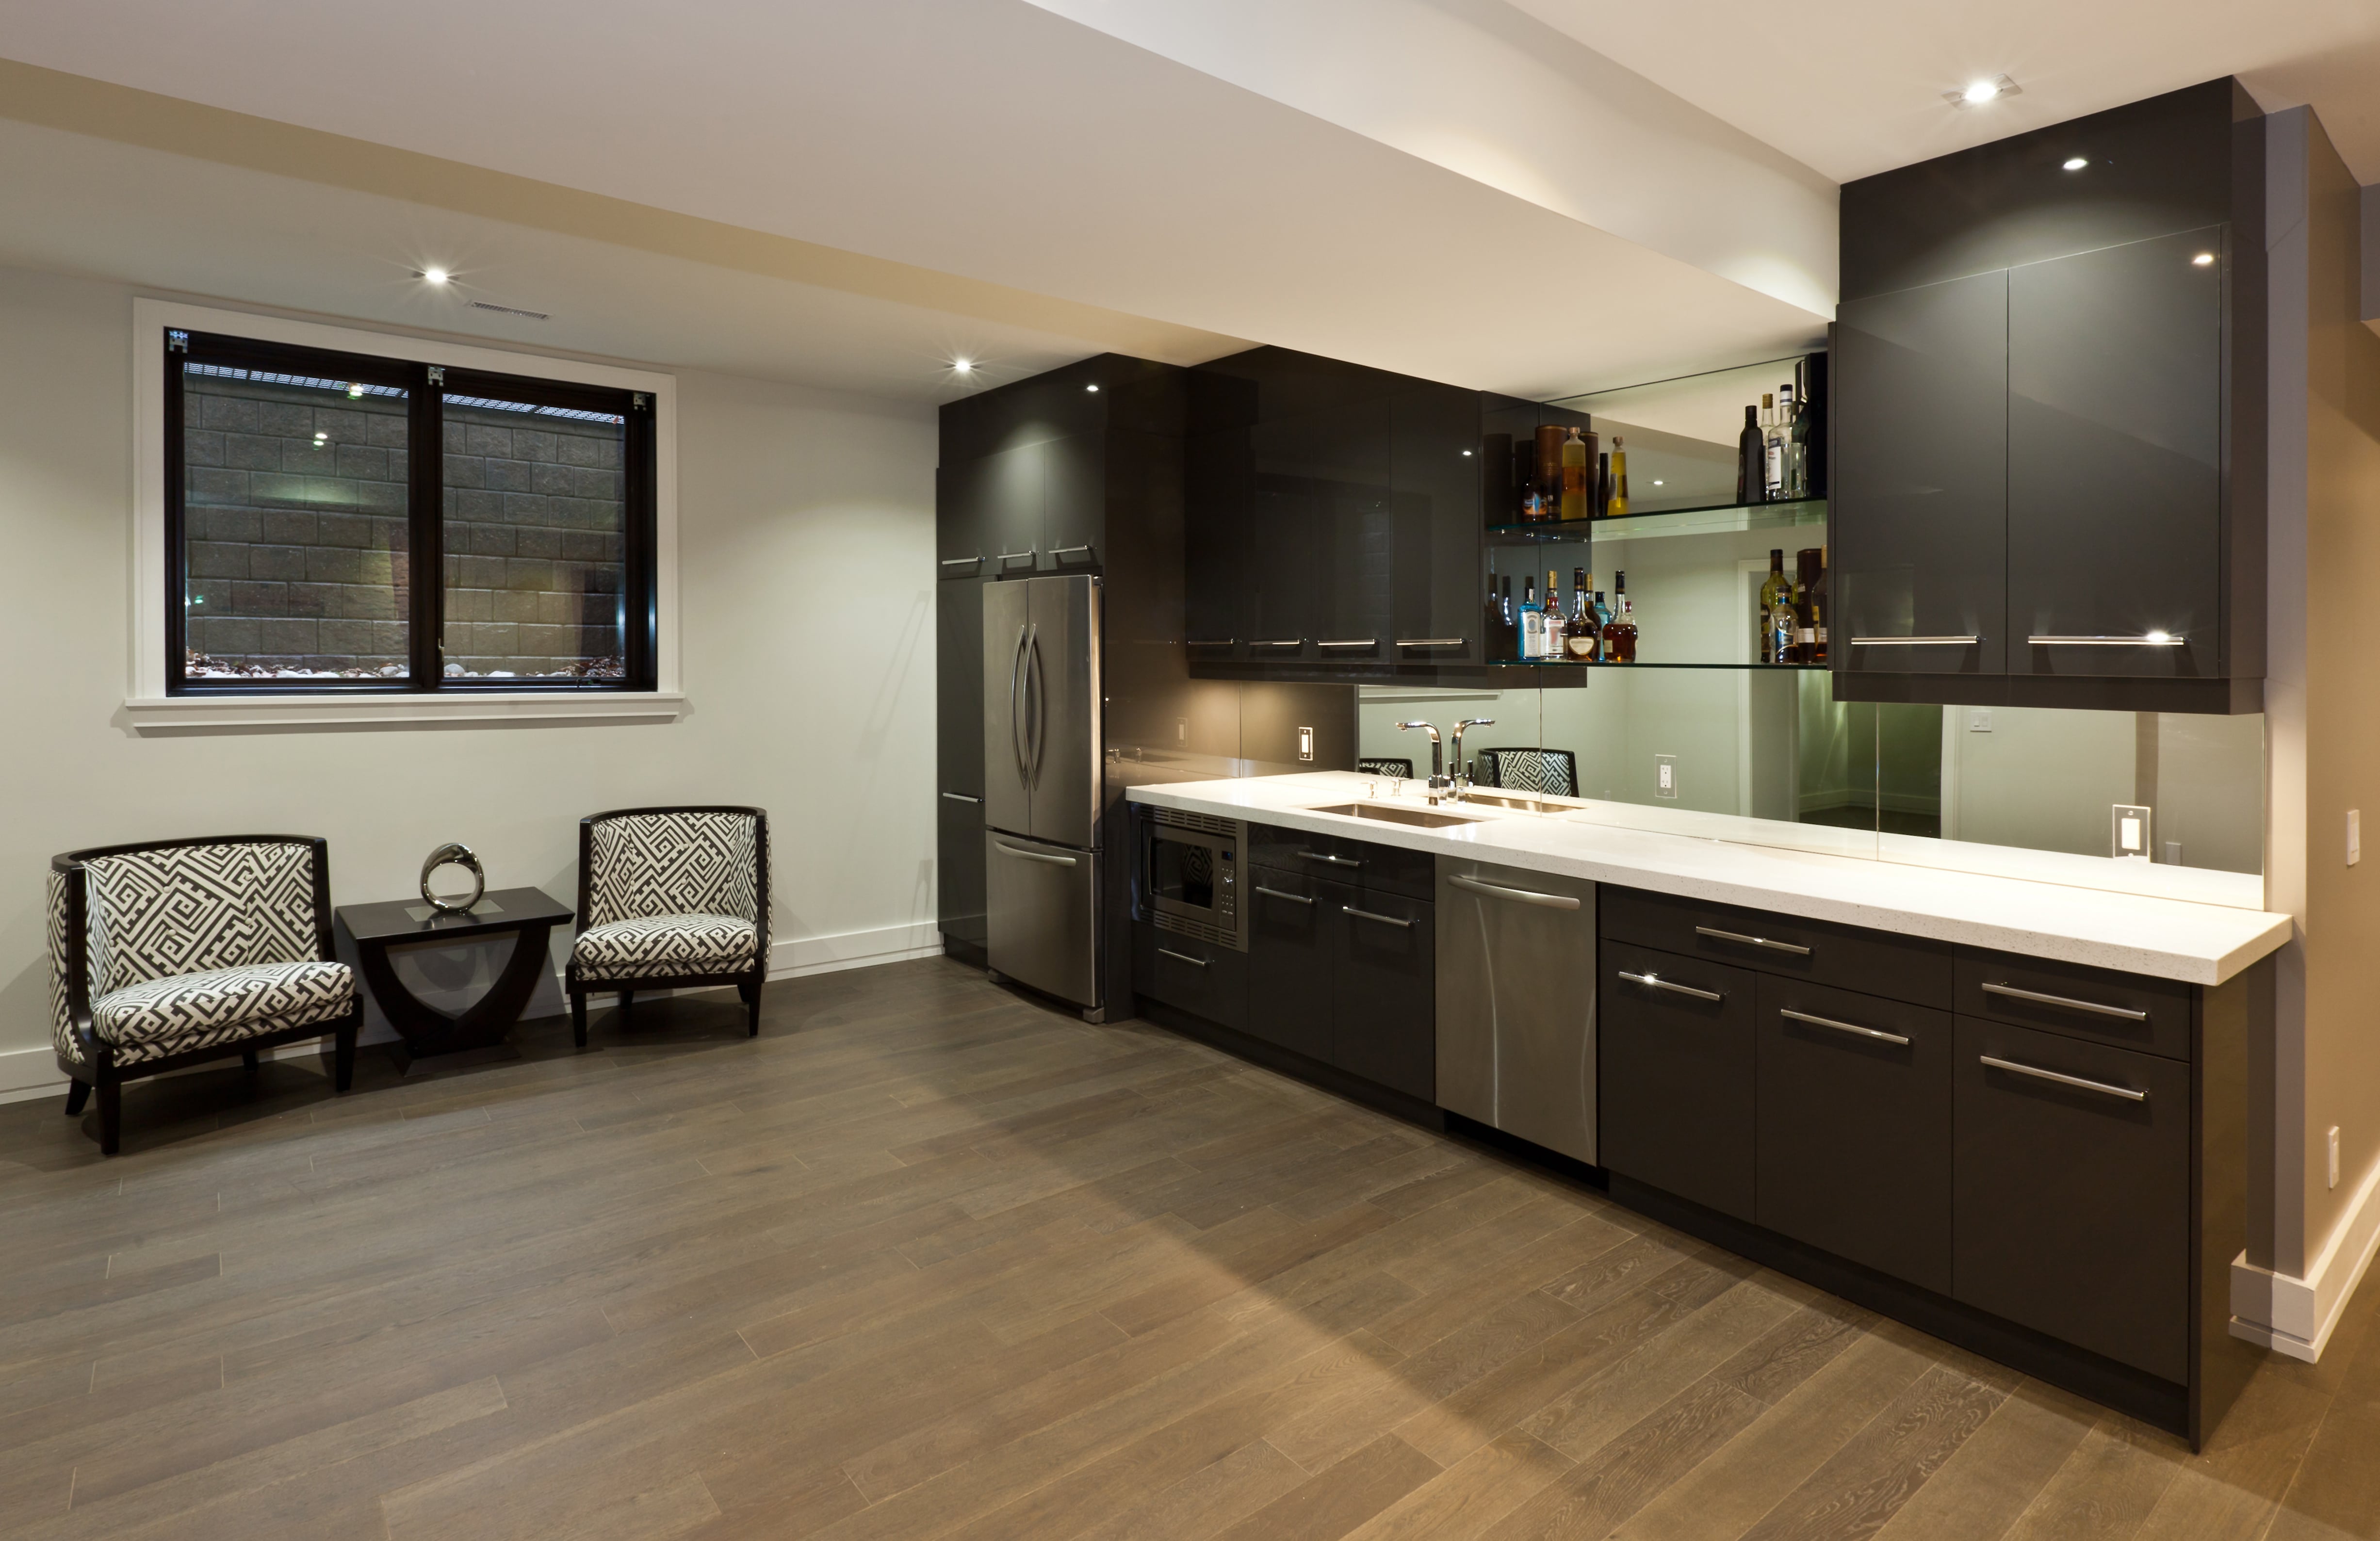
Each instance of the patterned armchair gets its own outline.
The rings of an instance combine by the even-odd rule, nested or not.
[[[566,972],[576,1043],[587,1045],[586,995],[591,990],[616,990],[625,1009],[638,987],[735,985],[747,1008],[747,1036],[757,1036],[769,953],[769,852],[765,811],[740,806],[624,808],[581,819],[578,927]]]
[[[1568,796],[1578,795],[1574,752],[1569,750],[1508,747],[1477,750],[1473,777],[1474,785]]]
[[[48,922],[54,1043],[59,1066],[71,1079],[66,1112],[78,1117],[96,1087],[101,1147],[109,1156],[119,1149],[121,1084],[238,1052],[253,1071],[261,1050],[328,1034],[335,1038],[335,1090],[348,1090],[362,1009],[351,971],[334,959],[325,841],[307,836],[244,835],[137,843],[72,852],[54,856],[48,879]]]

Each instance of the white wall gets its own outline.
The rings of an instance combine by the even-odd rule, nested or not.
[[[424,852],[449,838],[470,843],[486,862],[491,887],[535,885],[573,903],[577,818],[603,807],[667,801],[751,803],[770,809],[775,854],[774,962],[780,969],[899,955],[934,945],[932,549],[936,427],[930,407],[698,373],[680,373],[681,554],[686,716],[673,725],[256,733],[140,739],[119,725],[128,673],[132,289],[117,285],[0,268],[0,652],[8,747],[0,768],[0,1095],[57,1080],[49,1046],[42,886],[48,856],[79,846],[193,833],[285,830],[329,838],[334,904],[408,895]]]

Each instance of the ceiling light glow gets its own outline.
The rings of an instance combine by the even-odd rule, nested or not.
[[[974,366],[972,360],[965,358],[953,358],[953,370],[960,373],[971,372]]]
[[[2069,158],[2062,163],[2062,169],[2070,172],[2084,169],[2089,164],[2087,158],[2079,155]]]
[[[1961,108],[1984,104],[2003,97],[2021,93],[2022,89],[2009,75],[2001,74],[1996,79],[1973,80],[1961,89],[1943,92],[1944,99],[1954,106]]]
[[[1976,104],[1995,99],[1999,93],[1999,89],[1995,81],[1975,81],[1965,87],[1961,94],[1964,101],[1971,104]]]
[[[449,282],[450,274],[447,270],[440,267],[431,267],[420,272],[419,276],[426,282],[434,285],[442,285]]]
[[[2216,261],[2215,254],[2208,252],[2203,252],[2196,255],[2192,259],[2193,265],[2202,266],[2211,265]]]
[[[1097,382],[1087,384],[1086,391],[1091,394],[1097,394],[1100,388]]]

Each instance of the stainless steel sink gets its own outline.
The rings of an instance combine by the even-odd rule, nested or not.
[[[1366,802],[1312,807],[1306,811],[1427,828],[1439,828],[1479,822],[1475,819],[1422,808]]]
[[[1528,796],[1475,790],[1464,793],[1463,802],[1467,803],[1542,814],[1557,813],[1570,810],[1568,805],[1550,803]]]

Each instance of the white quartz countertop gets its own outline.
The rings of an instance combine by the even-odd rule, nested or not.
[[[1682,896],[2204,985],[2221,984],[2282,945],[2291,934],[2292,918],[2285,914],[1830,854],[1769,847],[1592,822],[1592,816],[1548,815],[1461,805],[1477,821],[1437,830],[1310,811],[1315,805],[1362,800],[1375,779],[1349,772],[1318,773],[1139,785],[1129,789],[1129,800]],[[1393,806],[1426,807],[1423,793],[1409,783]]]

